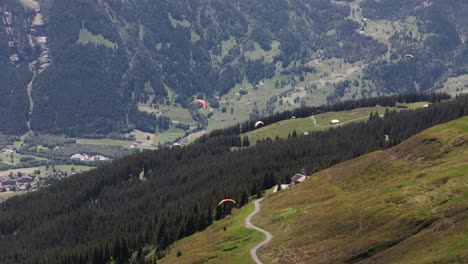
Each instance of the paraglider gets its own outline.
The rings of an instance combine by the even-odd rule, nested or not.
[[[411,54],[406,54],[405,53],[404,58],[413,58],[415,57]]]
[[[231,199],[224,199],[220,201],[218,205],[219,206],[225,202],[234,202],[232,203],[236,204],[235,200]]]
[[[265,122],[259,121],[258,120],[255,124],[255,128],[259,126],[260,125],[262,125],[263,127],[264,123]]]
[[[201,99],[194,99],[196,100],[192,101],[192,104],[196,104],[198,103],[202,104],[205,109],[208,109],[208,103],[205,101]]]

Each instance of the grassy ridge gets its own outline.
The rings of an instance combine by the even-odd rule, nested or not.
[[[341,124],[345,124],[348,122],[355,122],[367,120],[370,114],[378,112],[380,114],[384,114],[386,109],[393,110],[400,110],[403,108],[389,107],[382,107],[378,106],[374,107],[357,108],[352,110],[336,112],[328,112],[316,115],[314,117],[316,121],[317,125],[314,124],[314,120],[310,117],[285,120],[242,134],[241,137],[248,136],[251,144],[255,144],[259,140],[269,138],[273,139],[277,137],[282,138],[287,138],[295,129],[298,134],[320,130],[325,130],[332,126],[329,120],[336,119],[340,120]],[[410,109],[414,109],[419,108],[428,103],[426,102],[416,102],[418,103],[402,104],[398,104],[407,107]]]
[[[385,151],[378,151],[338,165],[315,174],[303,183],[291,189],[270,195],[268,191],[260,212],[253,220],[254,224],[271,232],[274,240],[258,251],[260,259],[265,263],[411,263],[446,262],[463,263],[468,260],[468,224],[468,116],[449,123],[431,128],[393,148]],[[245,218],[254,206],[250,204],[226,219],[218,222],[205,230],[176,243],[167,257],[161,263],[249,263],[249,249],[264,238],[255,238],[243,228]],[[179,250],[184,254],[179,259],[175,256]],[[225,233],[221,228],[225,225],[229,227]],[[234,247],[230,250],[225,250],[231,243]]]

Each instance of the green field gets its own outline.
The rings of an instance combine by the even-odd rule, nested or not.
[[[272,62],[274,57],[280,54],[280,42],[276,41],[272,41],[271,48],[271,50],[267,51],[263,50],[258,43],[254,42],[254,50],[245,52],[245,56],[251,60],[265,59],[266,62],[270,63]]]
[[[162,144],[176,140],[177,138],[184,137],[186,132],[180,129],[179,129],[172,128],[168,130],[160,133],[155,134],[152,141],[154,145]]]
[[[193,119],[188,110],[183,108],[179,106],[175,107],[173,107],[167,108],[167,112],[165,115],[169,117],[172,121],[174,123],[180,122],[182,123],[189,124],[192,126],[196,126],[196,122]]]
[[[184,19],[185,20],[180,21],[176,19],[175,20],[169,12],[168,15],[168,16],[172,25],[174,28],[178,26],[185,27],[190,27],[190,22]]]
[[[133,142],[133,141],[122,140],[104,139],[77,139],[76,142],[78,144],[98,145],[118,146],[129,148]]]
[[[236,45],[236,39],[234,37],[230,36],[230,38],[228,40],[222,41],[221,46],[222,50],[220,59],[221,59],[228,55],[229,51]]]
[[[94,168],[94,167],[78,165],[55,165],[53,166],[49,166],[49,167],[46,171],[46,166],[35,167],[29,168],[13,169],[4,171],[0,171],[0,178],[3,178],[8,177],[9,173],[13,173],[15,174],[19,172],[26,174],[32,174],[34,171],[39,170],[41,172],[39,176],[42,177],[46,176],[47,171],[48,172],[53,172],[53,167],[57,171],[68,172],[69,174],[72,170],[73,167],[77,173],[79,171],[81,170],[86,171]]]
[[[339,126],[351,122],[365,121],[369,117],[370,113],[375,113],[384,114],[386,107],[370,107],[366,108],[359,108],[347,111],[322,113],[314,116],[316,120],[317,125],[315,125],[313,119],[310,117],[285,120],[245,133],[240,136],[248,136],[251,144],[254,145],[259,140],[268,138],[275,139],[276,137],[285,138],[295,130],[299,135],[307,132],[311,132],[319,130],[324,130],[329,128]],[[335,119],[340,120],[341,124],[337,125],[331,125],[329,121]],[[410,106],[415,107],[426,103],[415,103]],[[388,110],[399,110],[399,108],[389,107]]]
[[[11,165],[16,165],[20,163],[20,159],[26,157],[33,158],[36,160],[47,160],[44,158],[27,155],[23,155],[18,153],[14,153],[6,155],[2,153],[0,153],[0,161],[1,161],[6,164]],[[12,159],[13,156],[13,161]]]
[[[83,26],[80,30],[79,35],[79,37],[77,43],[82,44],[92,44],[96,46],[98,45],[102,45],[108,48],[115,49],[117,48],[117,44],[110,41],[106,39],[101,35],[103,34],[95,35],[94,35]]]
[[[421,108],[425,105],[431,104],[428,102],[415,102],[413,103],[397,103],[396,106],[404,106],[408,108],[409,109],[414,109],[412,110],[416,109]]]

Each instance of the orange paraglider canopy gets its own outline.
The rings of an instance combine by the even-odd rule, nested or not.
[[[235,204],[236,203],[235,200],[231,199],[224,199],[220,201],[218,205],[219,206],[225,202],[233,202]]]
[[[205,109],[208,109],[208,103],[206,101],[199,99],[195,99],[197,100],[192,101],[192,104],[196,104],[198,103],[202,104]]]

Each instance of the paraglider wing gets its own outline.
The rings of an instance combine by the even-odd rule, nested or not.
[[[404,58],[413,58],[415,57],[411,54],[406,54],[405,53]]]
[[[220,201],[218,205],[219,206],[225,202],[233,202],[235,204],[236,203],[235,200],[231,199],[224,199]]]
[[[208,103],[206,101],[199,99],[195,99],[197,100],[192,101],[192,104],[196,104],[198,103],[202,104],[205,109],[208,109]]]
[[[261,124],[263,127],[264,123],[265,122],[259,121],[258,120],[255,124],[255,127],[259,126]]]

